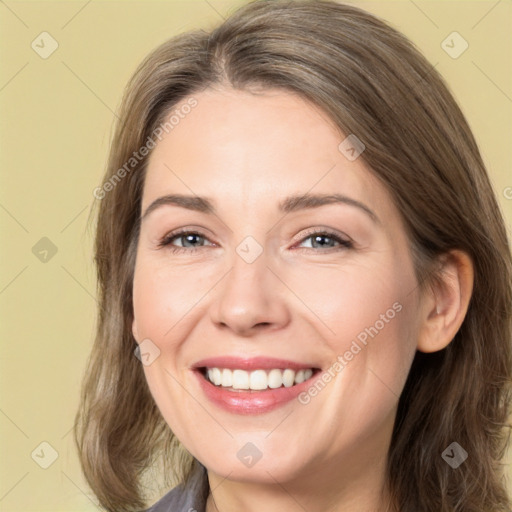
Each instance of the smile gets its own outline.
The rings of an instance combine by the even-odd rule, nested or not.
[[[234,369],[213,367],[204,369],[204,376],[213,384],[232,391],[241,390],[257,390],[276,389],[284,386],[288,388],[301,383],[311,378],[314,372],[314,368],[295,370],[290,368],[284,369],[274,368],[269,370],[257,369],[250,372],[242,369]]]
[[[313,384],[316,379],[321,373],[321,369],[317,366],[281,359],[261,357],[246,358],[226,356],[200,360],[191,369],[198,380],[199,386],[204,396],[214,405],[231,413],[246,415],[269,412],[288,403]]]

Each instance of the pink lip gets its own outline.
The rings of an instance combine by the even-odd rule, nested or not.
[[[245,415],[258,414],[269,412],[291,401],[312,385],[316,377],[322,374],[319,370],[312,377],[306,381],[287,388],[283,387],[258,391],[243,390],[231,391],[211,383],[204,375],[202,368],[209,367],[250,370],[276,368],[284,369],[289,368],[297,370],[301,369],[316,368],[313,366],[280,359],[258,357],[246,359],[227,356],[201,360],[194,365],[193,372],[196,376],[200,386],[206,397],[214,404],[229,412]]]
[[[216,357],[204,359],[199,361],[193,365],[193,369],[208,367],[211,368],[215,367],[219,368],[236,369],[242,369],[247,371],[259,369],[270,369],[274,368],[283,369],[287,369],[287,368],[296,370],[312,368],[316,368],[315,364],[304,364],[288,360],[265,357],[244,358],[231,356],[223,356],[219,357]]]

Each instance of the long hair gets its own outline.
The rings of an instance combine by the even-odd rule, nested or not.
[[[300,95],[325,112],[344,134],[355,134],[367,147],[360,157],[390,192],[406,226],[419,284],[426,286],[436,278],[435,261],[450,249],[461,249],[471,256],[475,271],[473,294],[462,326],[447,348],[431,354],[417,352],[400,399],[389,451],[386,477],[396,508],[401,512],[508,512],[510,508],[501,463],[508,444],[512,356],[512,263],[505,225],[475,139],[460,109],[441,76],[408,39],[375,16],[356,7],[329,1],[256,1],[242,7],[212,31],[192,31],[169,39],[145,58],[129,82],[122,101],[103,184],[99,191],[95,246],[99,306],[96,337],[83,380],[80,406],[75,418],[75,438],[84,475],[103,508],[114,512],[140,510],[146,507],[145,474],[160,460],[165,485],[187,481],[195,461],[174,436],[151,397],[140,361],[134,355],[132,291],[142,192],[148,156],[132,158],[166,120],[178,103],[211,86],[223,84],[240,90],[254,86],[283,89]],[[454,441],[468,453],[468,459],[455,471],[440,455]]]

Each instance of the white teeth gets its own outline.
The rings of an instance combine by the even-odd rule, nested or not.
[[[267,381],[268,387],[273,389],[281,387],[283,383],[282,378],[282,371],[278,369],[271,369],[267,377]]]
[[[220,385],[222,380],[221,371],[220,372],[219,368],[213,368],[211,372],[211,378],[214,384],[216,385]]]
[[[224,368],[207,368],[207,379],[217,386],[221,386],[226,388],[248,390],[264,390],[268,388],[275,389],[283,386],[290,387],[295,384],[299,384],[310,378],[313,374],[313,369],[302,369],[297,371],[290,369],[272,369],[268,371],[260,369],[249,372],[244,370],[237,369],[233,370]]]
[[[302,382],[305,380],[304,377],[304,370],[300,370],[296,373],[295,378],[295,383],[297,383],[297,384]]]
[[[250,380],[249,379],[249,373],[243,370],[237,370],[232,371],[232,387],[235,389],[249,389]]]
[[[221,385],[224,387],[228,387],[232,386],[232,374],[231,370],[227,369],[223,369],[222,374],[222,380]]]
[[[267,388],[267,376],[265,370],[255,370],[250,373],[250,381],[249,385],[250,389],[257,390],[262,390]]]
[[[285,369],[283,373],[283,384],[285,387],[289,387],[293,386],[294,382],[295,375],[295,371],[291,369]]]

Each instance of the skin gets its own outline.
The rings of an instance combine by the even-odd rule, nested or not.
[[[455,251],[444,260],[444,286],[420,293],[402,220],[390,195],[360,158],[350,162],[337,148],[345,137],[321,110],[292,93],[278,90],[238,91],[223,86],[196,94],[197,106],[157,144],[150,157],[142,198],[142,213],[155,199],[170,193],[205,196],[217,207],[215,216],[169,204],[156,209],[142,220],[134,278],[134,336],[138,343],[149,338],[161,353],[144,371],[151,393],[169,426],[190,453],[206,466],[211,490],[207,511],[384,511],[388,498],[385,477],[385,463],[399,396],[417,349],[427,352],[442,349],[451,341],[463,320],[471,292],[473,276],[471,262],[465,254]],[[356,336],[377,321],[397,302],[403,307],[324,389],[304,405],[294,400],[268,413],[246,416],[225,411],[207,400],[190,368],[201,359],[220,355],[263,356],[290,359],[326,369],[349,349]],[[375,213],[375,221],[362,209],[346,204],[331,204],[283,214],[277,204],[288,195],[308,193],[343,194],[364,204]],[[235,250],[246,236],[254,237],[264,251],[253,263],[247,263]],[[250,469],[240,462],[236,454],[248,441],[257,446],[263,457]],[[158,247],[159,240],[181,227],[202,234],[187,245],[187,239],[176,237],[168,247]],[[353,242],[353,247],[344,247],[328,236],[318,243],[310,235],[328,229]],[[172,253],[171,248],[181,247],[182,252]]]

